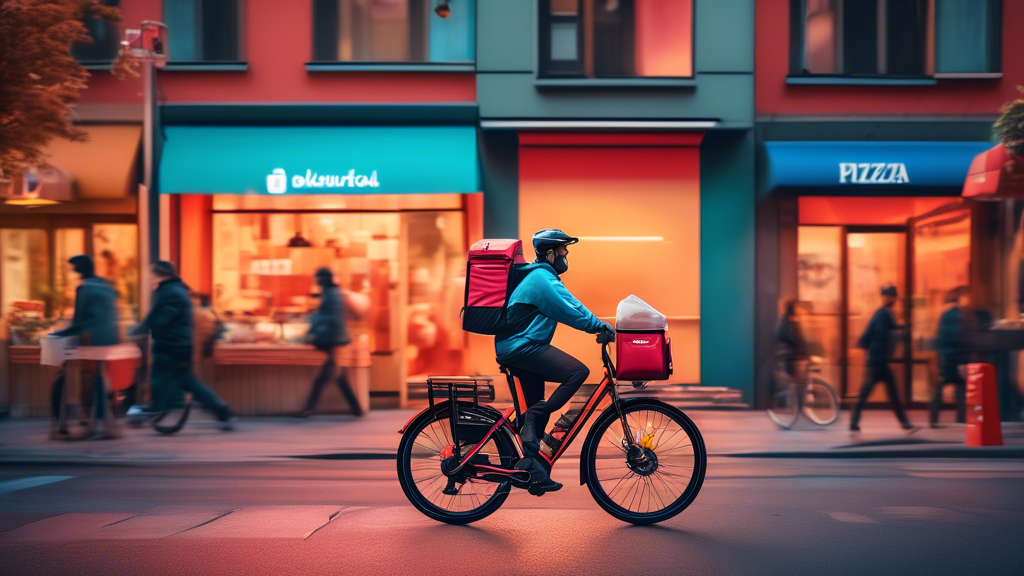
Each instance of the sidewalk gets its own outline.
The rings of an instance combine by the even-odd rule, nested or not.
[[[393,459],[400,437],[397,432],[418,410],[377,410],[360,419],[349,416],[322,416],[303,421],[285,418],[251,418],[241,420],[235,432],[220,432],[206,415],[193,416],[183,430],[174,436],[160,436],[149,428],[135,429],[123,427],[124,439],[60,442],[48,440],[49,422],[42,419],[0,420],[0,463],[98,464],[125,465],[152,463],[282,461],[297,458],[324,459]],[[822,429],[802,420],[796,430],[779,430],[762,411],[727,411],[695,410],[687,412],[700,428],[710,456],[784,458],[1024,458],[1024,424],[1005,422],[1003,426],[1004,446],[973,448],[964,446],[965,425],[949,424],[952,414],[945,412],[946,428],[933,430],[925,427],[910,435],[899,428],[890,411],[868,411],[862,420],[862,432],[854,436],[847,430],[848,414],[844,413],[838,423]],[[581,435],[566,455],[576,459],[583,444]],[[911,412],[912,421],[920,425],[928,421],[925,411]]]

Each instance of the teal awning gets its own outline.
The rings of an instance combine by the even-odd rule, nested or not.
[[[475,127],[213,127],[173,126],[164,128],[165,138],[159,170],[159,189],[161,193],[195,194],[398,194],[421,193],[472,193],[481,191]]]

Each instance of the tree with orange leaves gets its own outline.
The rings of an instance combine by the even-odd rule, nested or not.
[[[115,24],[120,23],[120,10],[103,4],[98,0],[0,0],[0,185],[9,184],[32,166],[45,165],[44,148],[51,138],[57,137],[82,142],[86,137],[85,132],[73,123],[71,107],[86,86],[89,74],[71,55],[72,44],[92,41],[83,22],[89,18],[100,18]]]

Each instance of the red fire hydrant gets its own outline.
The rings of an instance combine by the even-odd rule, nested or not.
[[[995,372],[993,364],[973,363],[968,365],[967,389],[966,396],[967,420],[966,445],[971,446],[997,446],[1002,445],[1000,414]]]

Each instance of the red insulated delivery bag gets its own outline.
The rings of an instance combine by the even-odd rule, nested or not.
[[[647,331],[617,330],[616,337],[616,378],[620,380],[637,381],[667,380],[672,373],[671,340],[666,335],[665,331]]]
[[[480,240],[470,247],[467,268],[465,298],[463,312],[463,330],[474,333],[488,335],[498,335],[507,328],[506,317],[506,305],[518,282],[518,270],[526,264],[523,254],[522,241],[514,239]]]

